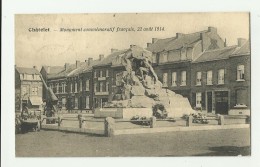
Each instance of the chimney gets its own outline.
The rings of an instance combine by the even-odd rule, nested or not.
[[[93,58],[88,58],[88,66],[90,66],[93,62]]]
[[[50,73],[50,66],[48,66],[47,69],[47,73]]]
[[[37,66],[33,66],[33,68],[37,70]]]
[[[68,71],[69,64],[70,63],[65,63],[64,67],[66,71],[67,69]]]
[[[178,39],[184,35],[183,33],[176,33],[176,38]]]
[[[208,27],[208,32],[212,32],[217,33],[217,28],[213,27]]]
[[[80,65],[80,61],[78,60],[76,60],[76,67],[77,69]]]
[[[118,49],[112,48],[111,49],[111,53],[113,53],[117,51],[118,51]]]
[[[239,38],[237,39],[238,43],[239,48],[240,47],[244,44],[246,43],[246,39],[242,38]]]
[[[152,38],[152,43],[154,43],[158,41],[160,39],[156,38]]]
[[[147,43],[147,49],[151,44],[153,43]]]
[[[104,55],[102,54],[100,54],[99,57],[99,61],[103,60],[104,59]]]
[[[224,46],[225,47],[227,47],[227,41],[225,37]]]

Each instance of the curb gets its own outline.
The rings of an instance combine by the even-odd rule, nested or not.
[[[56,125],[42,125],[42,129],[49,130],[64,131],[69,132],[84,133],[89,134],[104,135],[104,130],[94,129],[77,128],[71,127],[59,127]]]
[[[235,129],[247,128],[251,128],[249,124],[237,124],[235,125],[221,125],[223,126],[216,125],[200,126],[180,127],[167,127],[143,128],[125,129],[117,130],[113,129],[112,132],[111,136],[121,135],[134,134],[149,134],[154,133],[173,132],[191,131],[216,130]],[[82,133],[91,134],[104,135],[104,130],[96,129],[75,128],[73,127],[59,127],[56,125],[42,125],[42,129],[49,130],[63,131],[70,132]]]
[[[172,132],[190,131],[194,131],[211,130],[215,130],[232,129],[237,129],[246,128],[250,128],[250,125],[248,124],[240,124],[238,125],[226,125],[220,126],[216,125],[204,126],[200,126],[182,127],[170,127],[152,128],[148,128],[144,129],[144,128],[133,129],[115,130],[113,131],[113,135],[117,135],[134,134],[144,134],[155,133]]]

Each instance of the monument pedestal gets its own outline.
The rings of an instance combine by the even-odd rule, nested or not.
[[[129,119],[133,118],[133,117],[138,115],[140,117],[144,117],[144,116],[148,118],[152,117],[152,113],[153,113],[151,108],[97,108],[96,110],[95,108],[94,117],[97,118],[103,118],[107,117],[118,118]]]

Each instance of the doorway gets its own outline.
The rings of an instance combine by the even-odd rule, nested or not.
[[[229,104],[228,99],[228,91],[217,91],[216,93],[215,91],[215,96],[216,106],[215,111],[216,109],[216,114],[218,114],[227,115],[228,113],[228,105],[229,107],[228,102]]]
[[[212,113],[212,92],[207,92],[207,111],[208,113]]]

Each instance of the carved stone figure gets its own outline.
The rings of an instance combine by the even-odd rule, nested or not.
[[[117,83],[116,85],[120,87],[121,93],[115,92],[115,96],[112,101],[107,103],[104,107],[140,108],[149,108],[153,109],[155,113],[162,113],[164,118],[166,113],[169,116],[181,116],[184,114],[190,114],[192,111],[192,109],[187,98],[185,98],[167,89],[162,89],[162,83],[158,79],[158,77],[154,70],[152,66],[152,53],[138,46],[133,45],[130,49],[128,49],[122,57],[122,64],[125,66],[126,72],[122,72],[118,74]],[[163,111],[155,106],[162,106]]]

